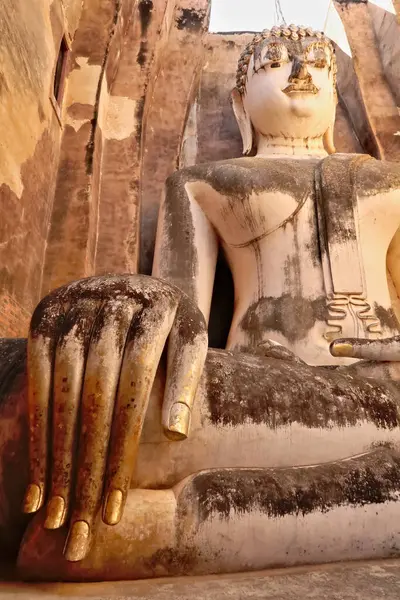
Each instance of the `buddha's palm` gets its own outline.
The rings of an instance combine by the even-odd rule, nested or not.
[[[191,409],[207,352],[207,333],[203,316],[194,304],[177,288],[151,277],[125,275],[96,277],[78,281],[54,291],[39,304],[33,315],[28,344],[29,408],[30,432],[30,481],[25,498],[24,511],[33,513],[46,504],[46,528],[55,529],[67,523],[70,528],[64,555],[70,560],[81,560],[88,552],[95,516],[103,503],[103,521],[111,525],[118,523],[122,516],[149,396],[162,352],[167,344],[167,375],[162,415],[164,431],[170,439],[184,439],[189,433]]]

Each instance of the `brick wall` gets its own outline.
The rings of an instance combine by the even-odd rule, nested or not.
[[[3,293],[0,297],[0,337],[8,338],[27,337],[30,319],[31,316],[28,311],[23,308],[13,297],[8,294]]]

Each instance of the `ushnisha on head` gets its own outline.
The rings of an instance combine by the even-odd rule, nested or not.
[[[254,36],[253,40],[247,45],[239,60],[236,81],[236,87],[232,95],[234,110],[243,139],[244,154],[250,154],[255,133],[257,144],[261,136],[264,140],[303,140],[306,145],[316,145],[318,140],[323,140],[326,151],[330,153],[335,151],[333,143],[333,129],[337,102],[336,83],[337,66],[334,48],[330,40],[321,32],[300,26],[292,25],[272,28]]]

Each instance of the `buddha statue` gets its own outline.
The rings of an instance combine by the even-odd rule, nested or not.
[[[393,309],[400,287],[397,232],[400,222],[400,167],[364,155],[335,154],[333,136],[336,102],[336,64],[333,46],[324,35],[309,28],[286,26],[258,33],[240,57],[232,104],[243,139],[245,157],[186,168],[169,177],[159,217],[153,276],[117,275],[94,277],[66,285],[43,299],[33,314],[27,349],[27,376],[24,341],[2,341],[2,414],[8,423],[2,434],[2,469],[0,527],[20,547],[18,563],[23,578],[66,580],[132,579],[167,575],[235,572],[306,563],[393,556],[399,553],[400,481],[400,326]],[[224,253],[234,281],[234,311],[226,349],[208,349],[207,330],[219,247]],[[29,431],[29,462],[24,441],[27,427]],[[18,483],[10,486],[11,473]]]

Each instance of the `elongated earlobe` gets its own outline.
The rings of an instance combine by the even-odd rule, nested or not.
[[[324,147],[328,154],[332,154],[336,153],[336,150],[334,142],[334,131],[336,115],[337,98],[335,93],[335,100],[333,110],[333,116],[331,122],[331,124],[328,129],[325,133],[323,137],[323,141]]]
[[[251,122],[249,117],[244,107],[243,103],[242,96],[239,91],[235,88],[232,92],[231,96],[232,104],[233,109],[240,132],[242,137],[243,147],[243,154],[247,155],[251,153],[253,145],[253,130]]]
[[[336,153],[336,149],[334,143],[334,125],[331,125],[325,133],[323,137],[323,141],[324,147],[328,154],[332,154]]]

